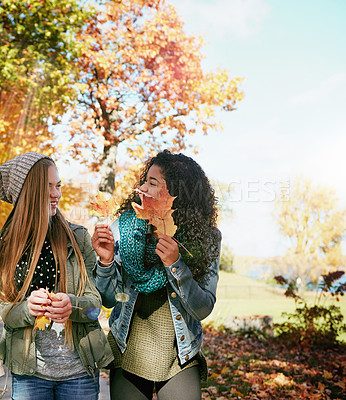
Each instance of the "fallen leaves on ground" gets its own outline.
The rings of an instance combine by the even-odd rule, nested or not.
[[[336,348],[327,350],[304,348],[288,348],[273,338],[265,340],[254,337],[246,337],[219,331],[211,327],[204,327],[203,351],[206,356],[209,370],[208,384],[202,390],[204,400],[215,400],[234,399],[255,400],[268,399],[272,400],[297,399],[318,400],[342,399],[346,398],[346,391],[345,372],[346,364],[345,343]]]
[[[336,348],[325,350],[298,347],[290,348],[272,338],[266,340],[253,337],[241,336],[220,331],[210,327],[204,327],[203,352],[207,358],[208,370],[208,379],[207,384],[202,390],[202,400],[228,400],[232,399],[249,400],[341,400],[346,398],[346,382],[345,378],[346,360],[346,343],[342,344]],[[154,393],[153,400],[158,399]]]

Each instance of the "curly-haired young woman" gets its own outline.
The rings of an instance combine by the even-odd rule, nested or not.
[[[52,399],[97,400],[99,392],[99,370],[113,360],[112,351],[93,311],[101,308],[101,299],[90,274],[97,260],[86,228],[67,222],[58,207],[61,196],[61,183],[56,166],[51,158],[39,153],[23,153],[0,166],[0,200],[13,204],[13,208],[0,233],[0,312],[4,325],[0,348],[0,358],[11,372],[12,378],[12,399],[17,400]],[[44,316],[50,321],[50,326],[43,330],[34,328],[36,319]]]
[[[173,216],[177,230],[173,238],[167,235],[159,235],[157,240],[152,234],[152,228],[145,220],[137,218],[131,202],[141,202],[136,190],[120,206],[118,219],[109,227],[105,225],[96,226],[92,239],[94,248],[99,258],[94,274],[96,285],[102,296],[105,307],[114,307],[109,321],[110,331],[108,338],[115,356],[111,372],[110,390],[112,399],[133,400],[152,399],[154,390],[159,400],[196,400],[201,398],[201,382],[205,381],[207,374],[206,363],[201,351],[202,339],[202,328],[201,321],[211,313],[216,299],[221,234],[216,227],[217,210],[214,192],[202,168],[192,159],[182,154],[173,154],[166,150],[147,161],[141,174],[138,188],[142,195],[159,200],[160,196],[167,192],[174,197]],[[177,241],[189,251],[193,257],[180,246]]]

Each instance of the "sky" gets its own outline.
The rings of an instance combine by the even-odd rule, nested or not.
[[[185,24],[185,31],[190,34],[199,35],[207,42],[202,51],[205,56],[203,66],[206,71],[216,71],[217,66],[226,69],[231,77],[243,77],[244,81],[241,86],[245,96],[235,111],[218,113],[217,117],[223,123],[223,133],[212,132],[207,136],[197,134],[191,137],[192,145],[198,144],[199,151],[197,155],[187,152],[198,162],[213,181],[222,182],[226,187],[227,207],[232,211],[220,224],[224,242],[231,248],[234,254],[262,257],[281,255],[286,251],[285,242],[273,218],[274,202],[281,190],[289,191],[297,175],[310,178],[316,185],[320,184],[332,188],[340,199],[340,207],[346,205],[346,0],[165,0],[174,5]],[[119,147],[118,161],[126,150]]]
[[[205,55],[204,68],[213,72],[219,66],[229,71],[231,77],[244,77],[242,88],[246,96],[238,105],[236,111],[217,114],[224,127],[223,132],[194,136],[192,140],[199,145],[199,153],[192,156],[203,168],[210,178],[224,183],[231,189],[228,204],[232,211],[232,215],[220,224],[224,242],[228,244],[235,254],[265,257],[284,254],[286,248],[272,215],[275,200],[281,189],[287,192],[296,176],[309,177],[316,185],[320,184],[334,189],[340,200],[340,207],[346,205],[346,0],[171,0],[185,23],[185,29],[188,33],[201,35],[208,44],[202,49]]]

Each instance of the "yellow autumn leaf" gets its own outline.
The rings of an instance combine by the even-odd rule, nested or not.
[[[36,317],[34,327],[34,331],[38,330],[37,329],[41,330],[45,330],[46,326],[46,324],[50,324],[50,319],[48,317],[44,316],[38,316],[40,317]]]
[[[45,330],[47,324],[49,325],[51,321],[50,320],[48,317],[44,316],[40,316],[35,318],[34,331],[38,330],[37,329],[41,330]],[[47,291],[48,295],[51,300],[55,301],[59,301],[62,300],[58,298],[54,292],[48,292],[48,289]]]
[[[221,375],[224,375],[229,373],[230,368],[228,366],[224,366],[221,371]]]
[[[283,386],[287,385],[291,383],[291,380],[288,378],[282,373],[278,373],[274,378],[273,381],[276,385]]]
[[[117,207],[117,203],[114,197],[107,198],[106,194],[99,191],[98,192],[96,196],[96,202],[90,202],[96,214],[101,217],[112,217],[115,215]]]
[[[326,370],[324,370],[323,373],[323,378],[327,379],[331,379],[333,378],[333,374]]]

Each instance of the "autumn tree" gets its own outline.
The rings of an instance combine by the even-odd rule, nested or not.
[[[80,2],[75,0],[1,0],[0,5],[0,163],[1,164],[21,153],[29,151],[37,151],[49,155],[56,154],[57,148],[53,140],[53,135],[49,126],[60,121],[68,105],[76,94],[71,85],[72,77],[76,70],[74,61],[78,56],[80,45],[75,39],[76,32],[80,30],[85,21],[92,13],[80,7]],[[1,227],[11,209],[9,204],[0,202],[0,225]]]
[[[83,9],[76,0],[3,0],[0,4],[0,128],[1,144],[8,149],[8,159],[22,151],[34,151],[38,149],[46,153],[52,145],[52,134],[47,125],[59,122],[75,93],[71,85],[71,80],[76,67],[74,61],[78,56],[80,45],[75,39],[76,32],[80,30],[85,20],[92,14]],[[4,155],[1,151],[2,155],[1,162],[5,162]]]
[[[88,45],[79,59],[80,75],[75,85],[78,90],[78,100],[72,112],[71,129],[72,141],[76,157],[84,158],[84,162],[89,163],[93,158],[93,168],[100,168],[101,177],[100,190],[113,193],[115,186],[115,169],[118,146],[125,141],[129,155],[140,159],[163,146],[172,150],[181,150],[186,148],[186,137],[200,130],[207,134],[221,127],[214,115],[217,110],[231,111],[243,95],[238,89],[240,78],[230,79],[227,72],[220,69],[215,73],[204,72],[202,68],[202,39],[185,34],[182,22],[172,5],[158,0],[125,0],[108,2],[78,35],[78,39]]]
[[[277,266],[278,272],[290,278],[300,278],[303,284],[310,282],[317,283],[321,275],[337,269],[345,268],[344,258],[341,245],[346,231],[346,210],[340,207],[334,191],[330,188],[314,185],[309,179],[297,178],[292,185],[289,196],[284,199],[278,199],[274,215],[281,232],[289,242],[289,247],[285,256],[279,261]]]

